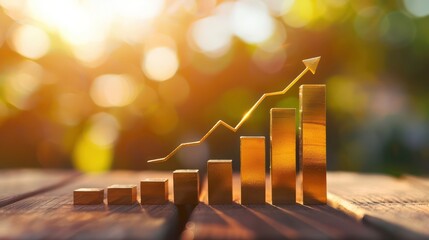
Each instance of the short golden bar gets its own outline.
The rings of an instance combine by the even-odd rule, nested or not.
[[[270,112],[270,134],[271,156],[271,164],[270,168],[271,172],[272,202],[274,204],[292,204],[296,203],[296,121],[296,110],[293,108],[273,108]]]
[[[73,204],[76,205],[90,205],[103,204],[104,196],[104,189],[102,188],[80,188],[73,191]]]
[[[193,169],[186,169],[182,170],[175,170],[173,173],[174,197],[174,203],[178,205],[189,204],[193,204],[195,205],[199,203],[199,170]]]
[[[137,186],[135,185],[112,185],[107,188],[107,196],[108,204],[111,205],[131,205],[137,202]]]
[[[240,171],[241,181],[241,204],[264,204],[265,202],[265,142],[265,137],[246,137],[242,136],[240,139],[240,147],[241,167]]]
[[[208,202],[210,205],[223,204],[232,204],[232,160],[209,160],[207,163],[208,187]]]
[[[326,167],[326,89],[325,85],[301,85],[299,95],[300,103],[300,115],[301,119],[300,128],[300,174],[302,174],[302,198],[303,204],[326,204],[327,200]]]
[[[168,202],[168,179],[166,178],[149,178],[142,180],[140,183],[140,190],[141,204],[144,205],[159,205],[164,204]]]

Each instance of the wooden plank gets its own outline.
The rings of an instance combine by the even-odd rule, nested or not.
[[[10,204],[23,199],[61,186],[65,184],[78,176],[80,174],[74,171],[48,170],[18,169],[20,170],[0,170],[0,207]]]
[[[392,236],[402,239],[429,238],[429,192],[428,190],[412,182],[383,175],[371,174],[362,174],[338,172],[338,173],[328,173],[328,202],[330,206],[341,210],[369,225],[377,228]]]
[[[403,175],[405,176],[401,177],[407,181],[408,181],[412,184],[416,184],[421,186],[424,187],[429,188],[429,176],[425,177],[419,176],[407,175]]]
[[[172,184],[171,173],[157,172],[134,172],[124,171],[122,172],[114,172],[95,175],[85,175],[73,182],[58,189],[40,194],[6,206],[0,209],[0,239],[30,238],[57,239],[132,239],[136,238],[155,239],[168,239],[177,234],[178,214],[177,208],[170,202],[164,205],[139,205],[141,204],[110,206],[106,205],[78,206],[73,206],[73,190],[82,187],[106,187],[112,184],[136,184],[143,178],[162,177],[169,178]],[[172,194],[169,199],[172,200]]]
[[[239,176],[235,175],[233,180],[234,204],[230,205],[207,205],[207,181],[203,184],[200,198],[201,202],[194,210],[190,218],[182,235],[183,239],[267,239],[289,238],[308,239],[319,239],[323,238],[344,239],[352,238],[363,239],[378,239],[383,237],[378,233],[366,227],[349,216],[326,205],[306,206],[298,204],[292,205],[272,205],[268,204],[256,205],[240,205],[239,180]],[[270,188],[267,188],[267,201],[271,202],[271,193]]]

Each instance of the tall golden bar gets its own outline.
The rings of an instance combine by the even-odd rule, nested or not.
[[[232,204],[232,160],[209,160],[207,163],[208,187],[208,202],[210,205],[223,204]]]
[[[240,171],[241,179],[241,204],[264,204],[265,202],[265,137],[243,137],[243,135],[240,139],[240,143],[241,167]]]
[[[327,198],[326,169],[326,85],[302,85],[300,88],[299,99],[300,97],[300,114],[301,118],[300,135],[300,174],[302,174],[302,198],[303,204],[326,204]]]
[[[294,204],[296,201],[296,121],[296,110],[293,108],[273,108],[270,112],[270,134],[271,156],[271,164],[270,168],[271,172],[272,202],[274,204]]]

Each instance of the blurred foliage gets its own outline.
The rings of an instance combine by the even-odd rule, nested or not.
[[[270,98],[260,106],[253,117],[235,134],[221,129],[212,135],[204,145],[182,150],[168,163],[149,165],[146,160],[164,156],[181,142],[197,140],[220,118],[234,125],[262,93],[283,89],[304,67],[300,60],[311,57],[323,56],[316,75],[307,74],[300,83],[326,83],[328,88],[328,169],[334,170],[377,171],[392,173],[427,173],[429,168],[429,103],[427,99],[428,79],[426,71],[429,66],[429,2],[424,0],[383,1],[379,0],[242,0],[238,1],[192,0],[102,1],[92,0],[70,0],[54,1],[22,0],[16,1],[0,0],[0,159],[0,168],[38,167],[51,168],[74,168],[85,171],[102,171],[112,169],[172,169],[181,167],[204,168],[207,159],[232,158],[238,168],[240,135],[269,135],[269,111],[270,107],[298,107],[298,85],[285,96]]]

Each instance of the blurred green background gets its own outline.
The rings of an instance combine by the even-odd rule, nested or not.
[[[378,1],[374,0],[246,0],[232,1],[198,0],[128,0],[70,0],[54,1],[32,0],[0,1],[0,168],[38,167],[43,168],[73,168],[83,171],[104,171],[112,169],[149,169],[204,168],[207,160],[221,158],[233,159],[238,170],[240,135],[269,135],[269,108],[274,107],[298,107],[298,86],[307,83],[327,83],[327,104],[328,169],[378,172],[427,174],[429,169],[429,103],[427,95],[429,80],[426,71],[429,67],[429,0]],[[287,95],[267,99],[236,134],[221,128],[200,146],[184,149],[168,162],[160,164],[147,164],[147,160],[163,157],[182,142],[198,140],[220,118],[234,126],[263,93],[281,90],[304,69],[301,59],[322,56],[316,75],[308,73]]]

